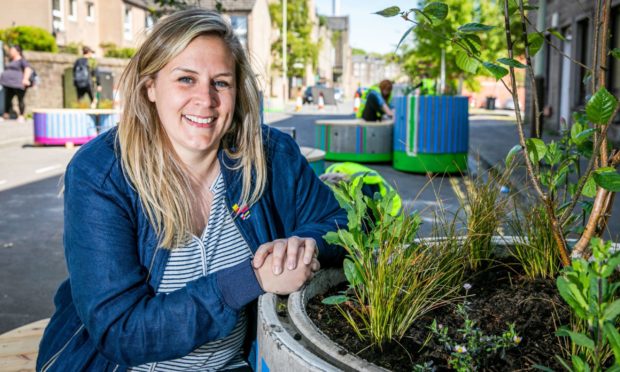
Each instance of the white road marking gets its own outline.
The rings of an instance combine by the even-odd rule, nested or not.
[[[7,140],[1,141],[0,142],[0,146],[6,145],[9,144],[23,142],[32,140],[32,137],[30,136],[26,137],[21,137]]]
[[[36,170],[35,171],[36,174],[39,174],[51,171],[56,169],[61,168],[61,165],[57,164],[54,165],[42,168],[40,168]]]
[[[0,180],[0,185],[2,185],[8,182],[7,180]]]

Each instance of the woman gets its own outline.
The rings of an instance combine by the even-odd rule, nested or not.
[[[216,13],[194,9],[173,14],[158,23],[127,67],[121,79],[123,111],[117,131],[109,131],[82,147],[68,166],[65,178],[65,250],[70,278],[61,285],[55,298],[56,310],[41,341],[36,370],[146,371],[247,369],[251,351],[254,300],[264,292],[287,294],[300,288],[320,266],[315,253],[318,249],[322,264],[338,263],[344,252],[326,244],[321,236],[347,223],[345,214],[338,206],[331,193],[314,174],[291,137],[260,125],[258,88],[244,51],[229,24]]]
[[[9,47],[8,54],[10,62],[5,67],[5,69],[0,76],[0,85],[2,85],[5,91],[5,107],[2,119],[8,119],[12,106],[13,97],[17,96],[18,100],[19,113],[18,122],[24,122],[25,107],[24,100],[26,90],[30,85],[30,77],[33,71],[28,62],[23,57],[22,48],[18,45],[13,45]]]

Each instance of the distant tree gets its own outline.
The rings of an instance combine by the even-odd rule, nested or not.
[[[365,50],[357,48],[352,48],[352,55],[365,55],[368,53]]]
[[[477,90],[478,84],[475,77],[486,72],[481,68],[477,68],[475,72],[464,72],[457,64],[457,56],[464,51],[453,43],[446,35],[453,35],[459,25],[470,23],[479,23],[495,27],[487,32],[472,35],[469,42],[482,51],[482,60],[495,60],[505,49],[505,43],[502,14],[499,5],[499,1],[446,0],[441,1],[450,7],[445,21],[430,23],[418,17],[417,21],[422,21],[412,30],[413,42],[403,43],[404,49],[402,60],[404,69],[413,82],[418,82],[420,74],[425,73],[432,78],[439,78],[440,72],[441,52],[445,49],[446,77],[446,87],[456,90],[459,81],[463,81],[470,89]],[[418,7],[422,9],[435,0],[421,0]],[[484,48],[480,48],[480,44],[484,44]]]
[[[0,31],[0,40],[8,44],[17,44],[24,50],[28,50],[50,52],[56,53],[58,49],[55,39],[47,30],[34,26],[15,26]]]
[[[287,0],[287,77],[299,76],[303,76],[305,67],[310,63],[313,67],[317,66],[319,45],[311,41],[311,36],[313,25],[308,20],[310,11],[306,0]],[[277,40],[272,44],[271,50],[274,63],[271,67],[278,71],[282,71],[282,36],[281,33]],[[280,1],[269,5],[269,9],[273,27],[279,30],[282,30],[283,21],[282,16],[282,5]]]

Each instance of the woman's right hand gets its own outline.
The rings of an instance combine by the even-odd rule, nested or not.
[[[298,255],[296,268],[292,270],[284,270],[278,275],[273,274],[272,265],[273,254],[269,254],[260,268],[254,268],[255,273],[259,283],[264,291],[281,295],[289,294],[298,290],[310,279],[314,276],[312,269],[313,265],[304,264],[303,260],[303,248],[299,248],[302,250]]]

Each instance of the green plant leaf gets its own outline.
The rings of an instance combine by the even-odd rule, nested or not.
[[[396,50],[398,50],[398,49],[402,43],[409,34],[416,26],[412,26],[403,34],[399,42],[396,47]]]
[[[582,195],[589,198],[593,198],[596,194],[597,190],[597,186],[595,181],[593,177],[591,176],[590,175],[585,183],[582,191]]]
[[[620,334],[616,328],[613,322],[604,322],[603,327],[604,333],[613,351],[616,362],[617,365],[620,360]]]
[[[498,80],[507,75],[508,74],[508,70],[496,64],[495,64],[488,62],[484,62],[483,65],[494,77]]]
[[[533,364],[535,365],[532,365],[532,368],[546,372],[554,372],[554,370],[548,367],[541,365],[537,364]]]
[[[338,305],[345,302],[349,300],[349,298],[345,295],[334,295],[336,296],[332,296],[325,298],[321,301],[323,304],[332,305]]]
[[[608,321],[615,322],[616,316],[617,318],[620,313],[620,299],[618,299],[613,302],[606,307],[603,314],[604,319]]]
[[[479,61],[472,57],[468,56],[468,54],[464,52],[459,52],[456,57],[456,63],[459,68],[468,73],[475,74],[480,64]]]
[[[460,32],[465,33],[472,33],[488,31],[489,31],[496,27],[473,22],[474,23],[468,23],[461,26],[456,29]]]
[[[424,7],[423,12],[439,20],[443,20],[447,17],[449,9],[447,5],[443,3],[439,2],[432,2],[430,3]]]
[[[588,305],[583,296],[579,291],[577,287],[574,283],[570,283],[565,277],[557,277],[556,285],[561,296],[581,319],[586,319],[587,315],[586,314],[588,307]]]
[[[572,342],[577,345],[585,347],[593,351],[595,347],[594,341],[584,334],[566,329],[563,329],[556,332],[556,335],[561,336],[567,336],[571,338]]]
[[[608,53],[611,55],[615,58],[618,59],[620,59],[620,48],[614,48]]]
[[[526,144],[528,155],[532,161],[532,162],[536,163],[542,159],[545,155],[547,151],[547,148],[545,144],[541,139],[535,138],[530,138],[526,140]]]
[[[399,14],[400,14],[400,8],[397,6],[391,6],[380,11],[373,13],[385,17],[393,17]]]
[[[555,28],[548,28],[547,31],[551,34],[555,36],[557,38],[563,41],[565,41],[566,40],[564,36]]]
[[[596,124],[602,125],[607,124],[611,117],[613,115],[618,104],[617,98],[607,91],[605,87],[601,87],[589,100],[586,105],[586,114],[589,121]]]
[[[355,264],[351,259],[348,258],[344,260],[343,266],[345,275],[348,281],[352,286],[357,287],[363,281],[359,273]]]
[[[339,232],[331,231],[329,232],[327,232],[323,237],[324,240],[329,244],[340,245],[341,241],[340,242],[340,237],[338,233]]]
[[[585,141],[589,140],[596,131],[596,129],[594,128],[589,128],[578,133],[572,138],[576,145],[580,145],[584,143]]]
[[[505,160],[506,167],[510,167],[514,159],[515,155],[519,153],[522,149],[522,146],[520,145],[514,145],[508,153]]]
[[[505,65],[516,68],[524,68],[527,66],[512,58],[499,58],[497,61]]]
[[[597,185],[607,190],[614,192],[620,192],[620,175],[612,168],[600,168],[593,173],[593,177]]]
[[[541,48],[544,42],[544,38],[543,35],[537,32],[535,32],[527,35],[528,37],[529,55],[533,56],[537,54]]]
[[[584,372],[588,372],[590,371],[590,367],[588,365],[580,356],[576,355],[571,355],[571,359],[573,366],[573,371]]]

